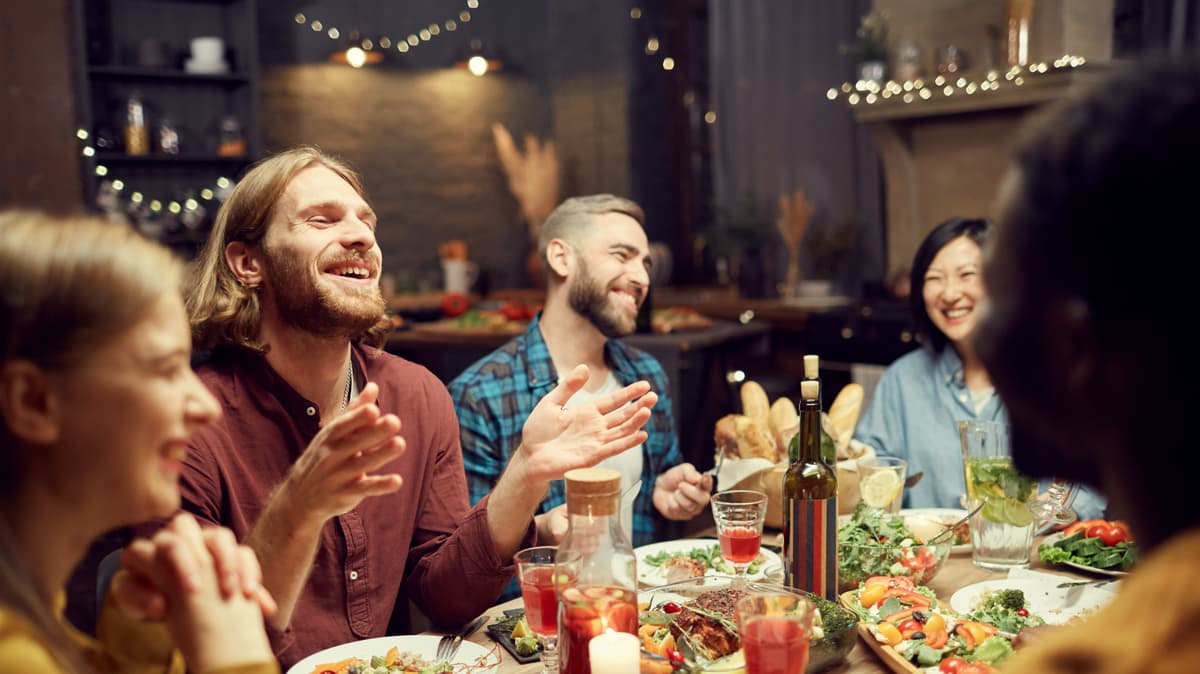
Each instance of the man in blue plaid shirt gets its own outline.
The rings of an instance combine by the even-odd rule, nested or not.
[[[549,216],[539,238],[539,250],[547,267],[548,287],[544,309],[524,333],[467,369],[448,386],[459,418],[463,455],[473,503],[490,492],[521,440],[522,424],[537,402],[557,385],[558,372],[568,372],[581,363],[589,366],[590,380],[566,405],[584,404],[637,380],[647,380],[660,398],[647,425],[645,442],[599,464],[622,472],[622,490],[643,481],[632,507],[632,542],[636,546],[660,540],[667,520],[688,520],[707,507],[712,477],[702,475],[689,463],[681,463],[666,375],[655,358],[614,339],[634,331],[638,310],[648,290],[650,261],[642,208],[631,201],[607,194],[568,199]],[[556,544],[567,531],[563,481],[554,481],[541,505],[536,519],[540,544]],[[629,526],[629,508],[625,506],[625,525]]]

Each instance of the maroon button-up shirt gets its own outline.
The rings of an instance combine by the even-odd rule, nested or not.
[[[379,408],[400,418],[407,449],[399,458],[379,471],[400,473],[405,483],[396,493],[366,498],[355,509],[326,523],[310,575],[285,632],[270,634],[283,668],[320,649],[358,639],[385,635],[401,589],[436,623],[459,624],[468,621],[493,604],[514,571],[510,561],[497,557],[487,524],[486,500],[470,508],[457,425],[452,404],[445,387],[426,369],[392,355],[356,345],[353,352],[360,385],[372,380],[380,386]],[[243,541],[258,519],[272,491],[319,430],[320,407],[302,397],[257,354],[233,349],[220,351],[197,372],[224,407],[222,419],[194,434],[182,481],[184,507],[203,520],[229,527]]]

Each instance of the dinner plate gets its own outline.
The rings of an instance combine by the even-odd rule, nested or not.
[[[1010,578],[980,582],[963,587],[950,597],[950,606],[959,613],[970,613],[985,592],[1007,589],[1018,589],[1024,592],[1029,613],[1042,617],[1047,624],[1063,624],[1074,618],[1089,614],[1104,606],[1116,596],[1115,591],[1108,586],[1078,585],[1062,588],[1057,586],[1064,582],[1070,582],[1070,578]]]
[[[691,551],[697,548],[709,548],[720,543],[715,539],[680,539],[650,544],[639,547],[634,550],[637,560],[637,572],[638,580],[641,585],[656,586],[667,583],[667,578],[661,567],[652,565],[645,561],[646,556],[663,553],[687,555]],[[779,555],[766,548],[761,548],[758,560],[762,563],[755,573],[747,573],[746,578],[750,580],[761,580],[783,572],[783,563]],[[710,568],[706,571],[706,576],[724,576],[729,575]]]
[[[369,661],[372,656],[384,656],[390,648],[395,647],[401,652],[411,652],[431,662],[435,661],[437,648],[441,635],[406,635],[374,638],[343,644],[322,650],[303,659],[288,669],[287,674],[312,674],[320,665],[339,662],[352,657],[357,657]],[[478,666],[471,671],[483,674],[495,674],[500,662],[499,652],[493,652],[484,646],[464,640],[451,663]]]
[[[968,510],[956,508],[916,508],[914,509],[901,509],[898,514],[906,519],[913,517],[923,518],[947,525],[952,524],[967,516]],[[970,553],[972,549],[971,542],[951,546],[950,553],[955,554]]]
[[[1090,566],[1084,565],[1069,561],[1052,563],[1055,565],[1061,565],[1070,567],[1090,573],[1108,576],[1117,577],[1128,575],[1127,571],[1103,569]],[[1048,536],[1042,540],[1041,544],[1051,546],[1064,538],[1062,531]]]

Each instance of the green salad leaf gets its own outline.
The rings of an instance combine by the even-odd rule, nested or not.
[[[1047,563],[1058,563],[1069,562],[1098,569],[1127,571],[1137,562],[1137,549],[1133,543],[1124,540],[1112,546],[1106,546],[1100,538],[1087,538],[1082,530],[1071,536],[1058,540],[1052,545],[1040,545],[1038,551],[1040,559]]]

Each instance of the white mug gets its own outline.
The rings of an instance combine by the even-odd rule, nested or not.
[[[444,277],[444,290],[448,293],[458,293],[467,294],[477,278],[479,269],[477,264],[468,260],[441,260]]]
[[[196,63],[211,64],[220,63],[224,61],[224,40],[220,37],[198,37],[191,40],[191,57]]]

